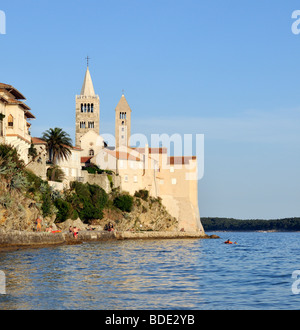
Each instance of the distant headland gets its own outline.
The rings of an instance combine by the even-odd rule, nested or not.
[[[200,219],[206,231],[300,231],[300,218],[290,218],[267,220],[256,219],[248,220],[242,220],[230,218],[215,218],[205,217]]]

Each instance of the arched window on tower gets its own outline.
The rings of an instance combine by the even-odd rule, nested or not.
[[[10,114],[8,117],[8,127],[13,128],[14,124],[14,120],[12,115]]]
[[[84,104],[84,111],[86,114],[87,110],[87,106],[88,105]]]
[[[83,113],[83,104],[81,104],[81,113]]]
[[[94,156],[94,150],[92,149],[90,149],[89,154],[89,156]]]
[[[88,104],[88,111],[86,112],[90,113],[90,104]]]
[[[91,104],[91,113],[95,112],[94,111],[94,104]]]

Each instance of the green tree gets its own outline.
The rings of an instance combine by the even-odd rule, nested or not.
[[[50,129],[44,132],[43,134],[43,138],[47,143],[47,147],[49,154],[50,161],[55,165],[59,159],[65,160],[68,160],[69,156],[71,155],[72,141],[68,133],[64,132],[61,128],[53,128],[55,129],[50,128]]]
[[[50,167],[47,169],[47,179],[50,181],[63,182],[65,175],[63,171],[59,166],[55,165]]]
[[[70,186],[72,191],[68,193],[66,199],[78,213],[81,220],[85,222],[96,219],[103,219],[103,208],[107,205],[108,199],[108,195],[100,186],[96,185],[85,184],[78,182],[72,182]]]
[[[114,206],[115,206],[121,210],[121,211],[126,212],[130,212],[132,211],[133,203],[133,197],[129,195],[127,195],[123,194],[125,195],[120,195],[115,198],[113,202]]]
[[[57,216],[56,217],[56,221],[58,222],[62,222],[72,217],[73,211],[71,204],[70,204],[62,199],[58,198],[60,199],[55,200],[54,204],[58,210]]]

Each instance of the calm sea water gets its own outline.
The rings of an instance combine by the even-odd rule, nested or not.
[[[0,253],[0,270],[6,273],[6,295],[0,295],[0,309],[102,309],[126,310],[131,309],[153,310],[180,309],[200,310],[219,309],[300,309],[300,295],[292,294],[292,272],[300,268],[299,246],[300,233],[218,233],[220,240],[183,240],[117,241],[39,249],[32,249]],[[229,238],[239,243],[228,247],[222,243]]]

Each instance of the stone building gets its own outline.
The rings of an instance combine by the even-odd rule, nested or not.
[[[124,94],[123,94],[115,110],[115,142],[117,150],[120,146],[123,146],[128,147],[129,145],[129,141],[131,134],[131,114],[132,110],[131,110],[125,97]]]
[[[87,69],[83,84],[80,95],[76,95],[76,121],[75,146],[80,148],[81,144],[80,138],[86,133],[90,131],[94,131],[99,136],[100,116],[100,98],[95,93],[90,72],[88,66]]]
[[[27,99],[16,88],[8,84],[0,83],[0,142],[8,144],[16,148],[22,160],[27,164],[28,162],[28,151],[31,145],[30,126],[31,128],[30,120],[35,119],[35,116],[30,111],[31,109],[23,102]]]
[[[198,186],[197,173],[198,169],[196,157],[192,156],[186,157],[169,157],[167,148],[152,148],[147,145],[143,148],[131,148],[130,144],[132,111],[124,95],[123,94],[115,110],[115,146],[106,147],[99,133],[99,108],[95,108],[96,101],[94,104],[94,113],[86,111],[84,105],[82,111],[82,105],[85,102],[92,102],[91,97],[95,97],[97,101],[100,97],[95,94],[93,85],[90,77],[89,68],[87,68],[81,95],[82,96],[76,97],[76,145],[82,149],[81,156],[81,162],[83,166],[91,164],[95,164],[100,168],[104,170],[113,170],[119,177],[119,183],[122,190],[133,194],[137,191],[143,189],[148,190],[151,196],[161,198],[162,202],[172,216],[176,217],[179,223],[179,229],[183,229],[187,231],[199,231],[204,233],[200,218],[198,203]],[[81,124],[94,120],[94,126],[82,128]]]

